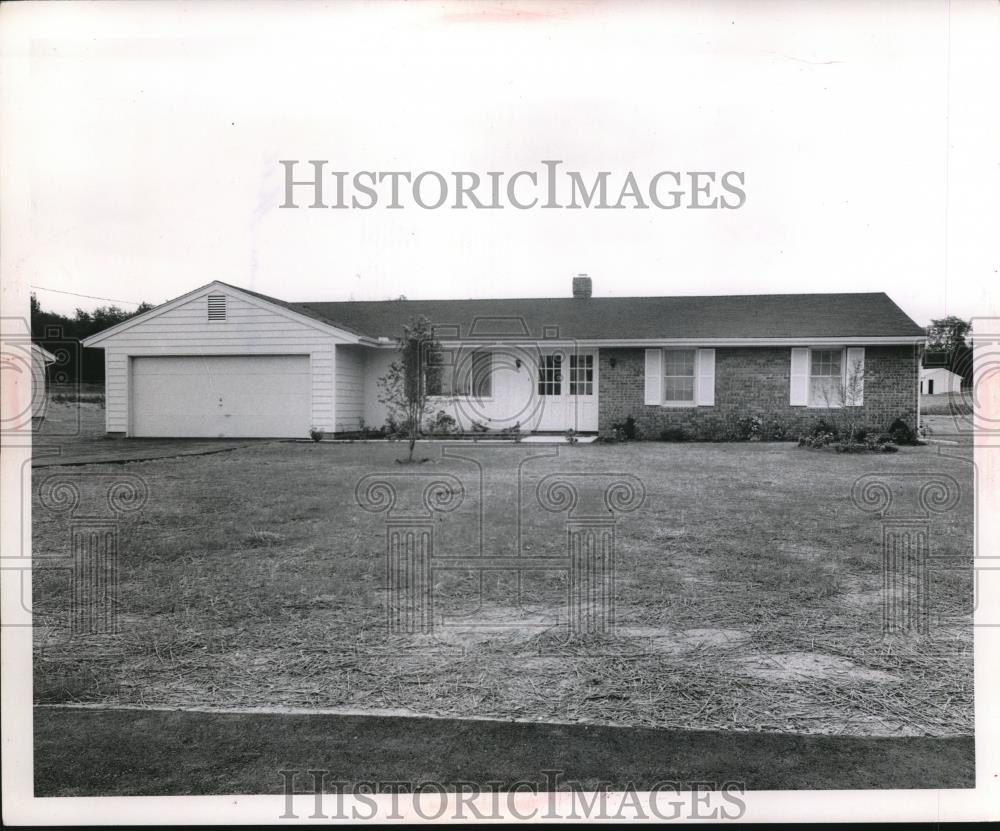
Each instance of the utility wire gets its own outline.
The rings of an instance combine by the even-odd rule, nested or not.
[[[35,285],[29,286],[35,289],[74,296],[83,298],[108,301],[108,302],[123,303],[137,306],[142,304],[137,302],[103,297],[94,296],[61,290],[52,289]]]

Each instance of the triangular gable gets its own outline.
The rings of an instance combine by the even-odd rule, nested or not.
[[[264,296],[246,291],[221,281],[214,281],[192,291],[84,339],[81,343],[87,348],[98,346],[108,340],[136,326],[147,322],[213,292],[225,293],[235,296],[248,303],[262,308],[316,330],[330,333],[345,343],[356,344],[365,340],[357,334],[298,312],[278,302],[273,302]]]

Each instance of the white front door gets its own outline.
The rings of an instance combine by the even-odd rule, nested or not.
[[[581,432],[596,432],[598,428],[598,350],[569,347],[540,349],[535,346],[491,346],[451,350],[447,365],[454,365],[459,376],[471,366],[473,353],[490,352],[489,381],[475,385],[482,393],[442,396],[431,401],[432,408],[444,410],[453,416],[462,430],[472,430],[478,424],[494,430],[507,429],[517,426],[526,431],[561,432],[571,429]]]
[[[598,428],[597,390],[598,386],[598,350],[585,350],[568,347],[541,350],[538,356],[536,392],[538,399],[538,420],[534,429],[540,431],[563,431],[570,429],[580,432],[595,432]]]

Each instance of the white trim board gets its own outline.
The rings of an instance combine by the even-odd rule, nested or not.
[[[438,340],[442,347],[481,346],[533,346],[551,348],[576,346],[582,348],[650,348],[674,346],[709,347],[748,346],[809,346],[845,347],[851,345],[867,346],[890,345],[919,345],[926,341],[926,336],[900,337],[870,337],[788,338],[653,338],[631,339],[528,339],[522,338],[500,339],[493,337],[488,339]]]

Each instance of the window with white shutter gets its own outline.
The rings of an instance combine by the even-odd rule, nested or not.
[[[861,347],[818,347],[810,348],[792,349],[791,388],[790,403],[818,408],[839,408],[845,406],[863,406],[865,349]]]
[[[843,349],[811,349],[810,354],[810,371],[809,404],[814,407],[840,407],[844,403],[842,394],[844,379]]]
[[[650,348],[645,350],[645,378],[644,401],[646,405],[671,407],[714,406],[715,378],[715,349]]]
[[[666,349],[663,353],[663,403],[668,405],[695,404],[695,372],[696,350]]]

